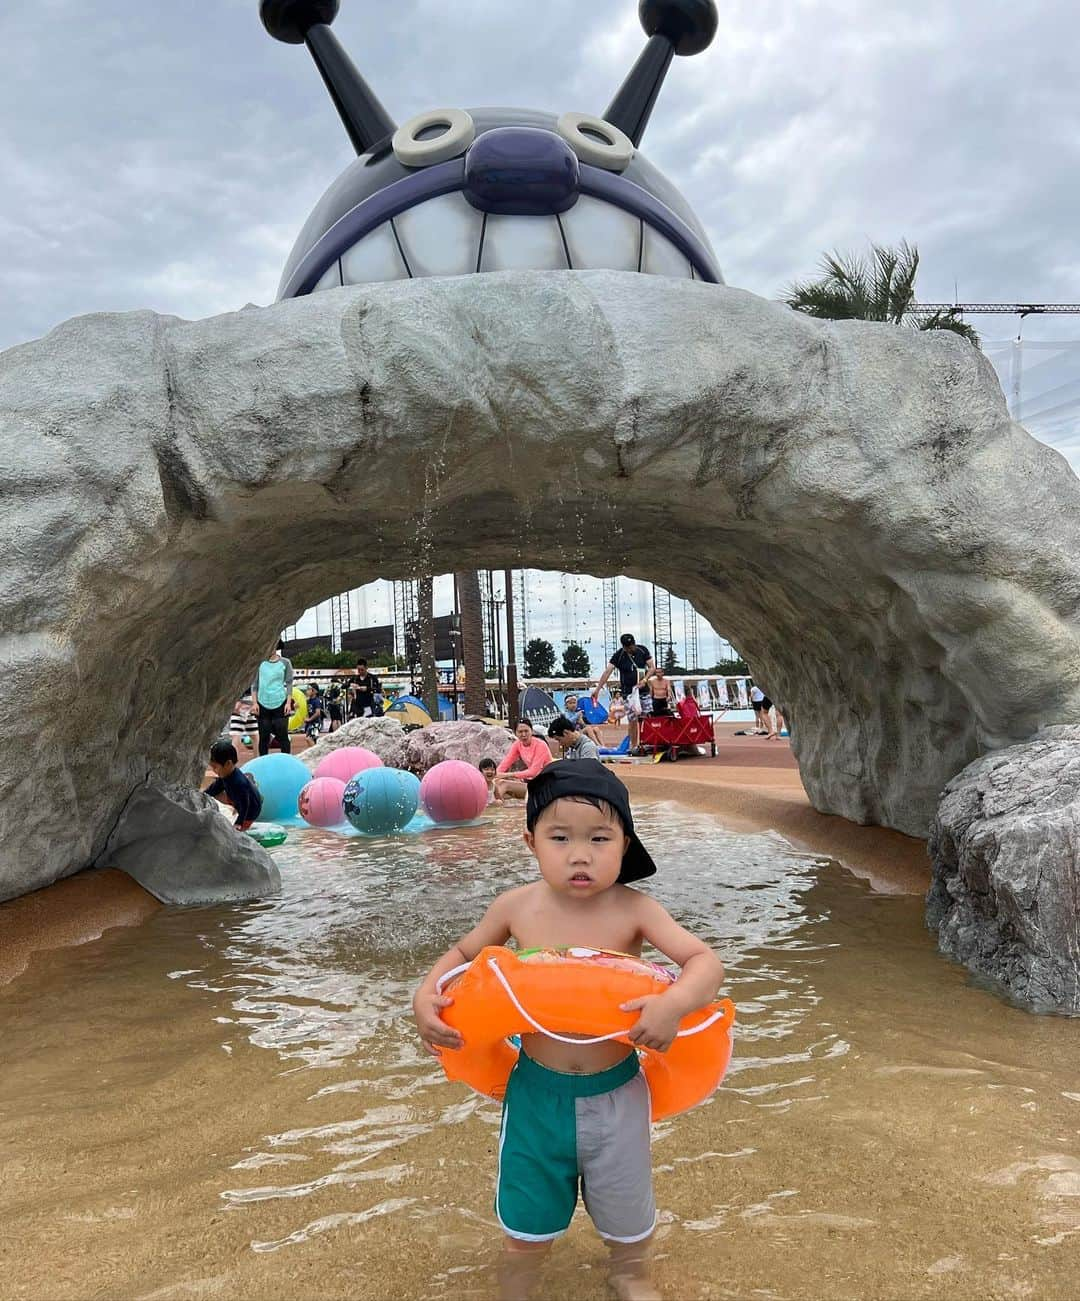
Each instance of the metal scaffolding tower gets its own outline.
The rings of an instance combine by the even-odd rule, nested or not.
[[[667,649],[673,645],[672,634],[671,595],[665,590],[653,584],[652,591],[653,634],[653,648],[654,662],[662,665]]]
[[[526,578],[526,570],[518,570],[513,578],[516,585],[514,604],[514,632],[517,650],[516,659],[519,664],[524,664],[524,651],[529,639],[529,625]]]
[[[331,649],[336,654],[342,651],[342,634],[350,629],[349,593],[342,593],[330,599],[331,629]]]
[[[702,667],[700,662],[699,625],[698,614],[689,601],[684,601],[684,667],[691,672],[698,670]]]
[[[410,633],[410,629],[417,625],[419,612],[418,593],[418,579],[393,581],[392,585],[393,597],[394,649],[395,657],[404,661],[411,670],[418,666],[409,664],[410,653],[415,647],[415,638]]]
[[[617,647],[620,630],[618,578],[603,580],[603,615],[604,637],[604,657],[611,655]]]

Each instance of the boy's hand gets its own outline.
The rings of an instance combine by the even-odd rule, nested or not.
[[[639,1019],[629,1032],[629,1038],[634,1044],[660,1051],[666,1051],[671,1045],[679,1028],[681,1017],[679,1010],[666,1001],[663,995],[647,995],[620,1005],[620,1010],[627,1012],[640,1011]]]
[[[421,991],[414,997],[413,1005],[414,1016],[421,1039],[426,1049],[434,1056],[438,1056],[440,1048],[459,1049],[464,1046],[464,1039],[460,1032],[447,1025],[441,1018],[441,1010],[453,1004],[453,998],[429,992]]]

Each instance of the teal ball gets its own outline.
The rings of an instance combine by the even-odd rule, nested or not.
[[[386,835],[402,829],[412,820],[417,811],[420,793],[420,780],[412,773],[388,767],[372,767],[359,772],[346,785],[342,801],[346,818],[356,830],[369,835]]]

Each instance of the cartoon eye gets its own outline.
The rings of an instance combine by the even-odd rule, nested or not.
[[[556,129],[573,149],[581,161],[607,170],[622,172],[634,157],[635,145],[624,132],[603,119],[585,114],[569,112],[559,116]]]
[[[468,112],[458,109],[436,109],[419,114],[396,129],[392,141],[393,152],[400,163],[410,167],[425,167],[451,159],[464,153],[476,136],[474,121]]]

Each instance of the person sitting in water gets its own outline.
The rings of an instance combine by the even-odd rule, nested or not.
[[[652,701],[652,708],[651,712],[653,716],[667,716],[671,714],[674,697],[674,688],[670,680],[666,678],[662,663],[653,669],[648,680],[648,687]]]
[[[618,1298],[659,1298],[646,1272],[648,1244],[657,1224],[650,1155],[650,1098],[636,1048],[669,1049],[684,1017],[712,1001],[725,977],[722,961],[705,943],[678,924],[657,900],[629,887],[656,872],[655,864],[636,835],[626,787],[597,761],[575,763],[556,762],[541,770],[528,786],[525,842],[537,861],[540,879],[499,894],[478,924],[437,961],[414,995],[413,1009],[421,1042],[434,1055],[462,1048],[463,1036],[441,1018],[454,999],[437,991],[439,977],[476,958],[484,947],[515,941],[519,949],[585,945],[639,956],[646,942],[682,968],[679,979],[662,993],[631,999],[621,1010],[638,1015],[629,1032],[630,1043],[559,1040],[536,1033],[525,1034],[507,1085],[498,1153],[496,1211],[505,1239],[499,1270],[500,1296],[518,1298],[530,1295],[548,1248],[569,1227],[583,1183],[588,1214],[608,1246],[611,1281]]]
[[[226,739],[220,739],[213,744],[210,750],[209,767],[216,777],[203,791],[224,805],[234,809],[236,816],[235,826],[238,831],[247,831],[260,816],[263,802],[261,794],[252,779],[238,767],[238,756],[234,745]]]
[[[602,744],[602,739],[596,727],[588,723],[583,712],[579,707],[579,697],[573,693],[568,693],[564,698],[564,705],[563,714],[574,726],[578,731],[582,731],[598,746]]]
[[[585,732],[574,727],[573,723],[563,715],[555,719],[548,730],[548,736],[556,741],[562,752],[562,760],[599,759],[599,750],[596,744]]]
[[[526,798],[528,783],[539,774],[552,759],[551,751],[545,740],[535,736],[532,724],[528,719],[521,719],[515,731],[516,739],[504,759],[498,764],[494,787],[494,794],[498,800]],[[518,771],[512,771],[516,765],[521,765]]]
[[[484,758],[478,764],[478,769],[484,777],[488,788],[488,804],[503,804],[502,799],[495,796],[494,787],[497,772],[495,761],[490,758]]]

